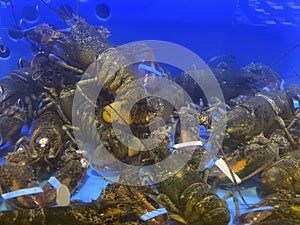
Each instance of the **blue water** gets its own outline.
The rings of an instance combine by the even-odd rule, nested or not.
[[[79,15],[84,18],[91,24],[106,26],[112,34],[110,41],[115,44],[124,44],[128,42],[142,40],[160,40],[177,43],[193,51],[206,62],[211,58],[218,55],[231,55],[235,57],[230,66],[235,69],[248,65],[252,61],[270,65],[300,41],[300,1],[292,0],[287,2],[276,0],[271,1],[247,0],[208,0],[204,1],[194,0],[187,1],[183,0],[155,0],[133,1],[105,0],[99,1],[81,0],[79,10]],[[16,69],[19,59],[29,60],[33,56],[28,42],[24,39],[18,39],[13,35],[8,33],[9,28],[15,25],[9,0],[0,0],[0,45],[5,45],[11,52],[7,55],[0,55],[0,76]],[[55,25],[60,28],[68,28],[42,1],[13,0],[14,15],[19,26],[25,30],[43,22]],[[89,201],[98,197],[103,187],[110,181],[105,180],[90,168],[85,181],[73,198]],[[295,80],[296,74],[300,74],[300,48],[297,48],[275,65],[274,70],[283,77]],[[48,0],[50,6],[58,13],[60,9],[72,11],[76,15],[76,1],[70,0],[53,1]],[[258,201],[255,188],[243,190],[245,198],[250,205]],[[228,202],[232,216],[236,215],[233,202],[229,198]],[[225,195],[228,191],[218,190],[217,193],[221,196]],[[7,209],[7,205],[2,204],[2,209]],[[18,33],[15,28],[13,34]],[[243,203],[239,200],[243,209]]]
[[[79,15],[92,24],[101,25],[108,27],[112,35],[110,39],[112,43],[121,44],[138,40],[163,40],[173,42],[184,46],[193,51],[206,61],[217,55],[234,55],[236,60],[233,66],[237,69],[248,64],[252,61],[270,65],[300,40],[299,24],[300,19],[298,6],[300,5],[299,0],[288,1],[290,5],[283,1],[276,0],[270,1],[282,6],[284,10],[271,8],[265,1],[253,0],[213,0],[201,1],[193,0],[189,1],[179,0],[172,1],[172,5],[168,0],[121,1],[115,0],[91,1],[80,1]],[[7,32],[8,27],[15,26],[10,7],[3,7],[5,1],[2,0],[0,6],[0,36],[5,39],[6,45],[10,48],[11,54],[9,58],[0,59],[0,74],[4,74],[16,68],[17,63],[20,56],[28,60],[31,56],[29,45],[24,39],[17,42],[11,39]],[[60,28],[66,28],[65,24],[47,7],[38,0],[28,1],[14,0],[13,4],[17,22],[22,21],[21,27],[25,29],[43,22],[54,24]],[[293,71],[300,71],[298,60],[300,53],[298,48],[273,68],[282,76],[294,76]],[[57,11],[61,5],[67,5],[76,13],[76,1],[67,0],[53,1],[49,0],[49,4]],[[100,19],[96,12],[97,6],[101,3],[106,4],[109,9],[109,17],[105,19]],[[23,12],[25,5],[37,10],[38,17],[33,22],[25,18],[27,13]],[[290,23],[283,23],[281,17],[288,17]],[[267,24],[268,20],[274,20],[274,24]],[[23,45],[22,49],[18,48],[19,44]],[[259,12],[260,8],[265,12]],[[269,18],[263,19],[263,15]]]

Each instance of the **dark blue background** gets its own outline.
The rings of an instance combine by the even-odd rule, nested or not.
[[[270,25],[248,21],[249,23],[237,22],[236,16],[242,7],[246,7],[249,1],[227,0],[186,0],[142,0],[138,1],[130,0],[126,1],[112,0],[86,0],[80,2],[79,15],[84,18],[91,24],[107,26],[111,33],[111,42],[115,44],[124,44],[131,41],[153,39],[174,42],[184,46],[195,52],[206,62],[212,57],[218,55],[232,55],[236,56],[235,69],[248,65],[251,61],[264,63],[269,66],[291,47],[300,41],[299,25],[284,25],[280,24]],[[10,6],[6,7],[0,6],[0,36],[4,38],[12,53],[9,59],[0,59],[0,74],[2,75],[16,68],[19,57],[30,60],[32,56],[29,45],[25,40],[17,41],[11,40],[7,33],[7,28],[15,25]],[[18,22],[22,19],[22,9],[26,6],[38,7],[38,19],[32,23],[26,22],[23,15],[23,27],[29,28],[43,22],[54,24],[61,28],[67,27],[53,12],[40,1],[13,0],[13,5],[15,9],[15,15]],[[299,47],[273,68],[282,76],[294,76],[293,70],[300,74],[299,58],[300,49]],[[96,14],[96,6],[101,3],[105,3],[110,9],[110,18],[101,21]],[[76,0],[47,1],[57,11],[61,4],[68,4],[76,13]],[[248,13],[245,9],[244,13]]]
[[[174,42],[188,48],[196,53],[206,62],[212,57],[219,55],[234,55],[236,60],[233,66],[237,69],[248,64],[252,61],[270,65],[289,49],[300,41],[300,28],[298,24],[285,25],[281,24],[267,25],[257,18],[255,13],[249,9],[250,0],[198,0],[141,0],[137,1],[131,0],[124,1],[120,0],[86,0],[80,2],[79,15],[87,20],[90,24],[106,26],[111,32],[111,42],[115,44],[123,44],[132,41],[153,39]],[[7,33],[8,28],[15,25],[10,6],[4,7],[6,1],[0,0],[0,35],[5,41],[12,54],[8,59],[0,59],[0,77],[5,74],[17,68],[17,64],[20,57],[30,60],[32,56],[29,44],[24,40],[12,40]],[[39,1],[29,0],[12,0],[15,11],[15,16],[18,22],[26,17],[22,12],[25,6],[38,7],[38,19],[32,22],[24,21],[22,27],[29,28],[43,22],[53,24],[60,28],[68,27],[49,8]],[[97,176],[93,175],[89,169],[87,181],[75,197],[88,202],[91,198],[96,199],[101,189],[106,183]],[[282,76],[294,76],[294,71],[300,74],[300,47],[282,60],[274,69]],[[105,20],[99,19],[96,14],[96,6],[104,2],[110,9],[111,16]],[[48,0],[50,6],[57,10],[61,4],[66,4],[73,8],[75,13],[76,0]],[[243,190],[249,204],[257,202],[255,188]],[[229,204],[232,215],[235,209],[232,201],[230,199]],[[280,11],[273,15],[271,10],[269,17],[277,17]],[[218,191],[218,195],[225,195],[228,191]],[[241,205],[242,210],[247,207]],[[285,17],[283,11],[281,16]]]

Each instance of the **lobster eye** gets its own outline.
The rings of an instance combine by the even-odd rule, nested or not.
[[[25,110],[24,109],[24,103],[22,99],[20,98],[19,98],[16,103],[16,104],[20,110],[21,111]]]
[[[48,138],[38,138],[36,141],[35,145],[37,149],[49,149],[50,145],[50,142]]]
[[[4,100],[4,91],[1,85],[0,88],[0,96],[1,100]]]

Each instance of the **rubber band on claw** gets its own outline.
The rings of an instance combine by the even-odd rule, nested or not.
[[[173,146],[174,149],[177,149],[186,147],[199,146],[203,146],[203,142],[201,141],[189,141],[191,142],[186,142],[175,144]]]
[[[149,66],[143,64],[139,64],[138,69],[142,69],[152,73],[159,77],[162,77],[162,73],[155,69]]]
[[[167,213],[167,210],[164,208],[159,208],[159,209],[149,212],[145,214],[140,217],[141,220],[146,221],[156,217]]]
[[[61,186],[62,184],[60,182],[56,177],[50,177],[50,179],[48,181],[49,185],[50,183],[57,191]]]
[[[4,200],[6,200],[22,196],[41,193],[43,192],[43,189],[40,187],[34,187],[32,188],[27,188],[21,189],[14,191],[6,193],[1,195]]]

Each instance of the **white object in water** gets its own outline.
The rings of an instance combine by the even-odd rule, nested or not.
[[[220,159],[218,159],[215,163],[215,165],[230,179],[234,184],[234,180],[226,163],[221,157]],[[238,184],[242,182],[240,178],[232,171],[232,173],[237,183]]]
[[[56,202],[58,206],[66,206],[70,204],[70,195],[71,195],[69,190],[67,186],[63,184],[61,184],[59,180],[58,181],[56,177],[49,177],[51,178],[47,181],[57,190],[56,197]]]
[[[189,141],[191,142],[186,142],[175,144],[173,146],[174,149],[177,149],[186,147],[199,146],[203,146],[203,145],[202,141]]]
[[[57,191],[56,202],[58,206],[68,206],[70,203],[70,192],[67,186],[63,184],[57,189]]]

